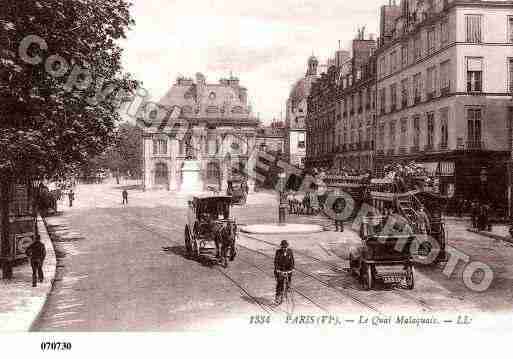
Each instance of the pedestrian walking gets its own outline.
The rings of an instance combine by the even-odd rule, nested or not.
[[[37,286],[37,281],[42,282],[44,278],[44,274],[42,268],[43,263],[46,256],[46,250],[44,244],[40,240],[40,236],[36,234],[35,240],[26,250],[26,254],[30,261],[32,269],[32,286],[35,287]]]
[[[75,195],[72,189],[71,188],[68,194],[69,203],[69,207],[72,207],[74,199],[75,199]]]
[[[342,198],[337,198],[334,203],[332,208],[334,212],[335,216],[334,222],[335,226],[335,231],[338,231],[340,227],[340,232],[344,232],[344,227],[343,220],[341,219],[343,211],[345,206],[344,199]]]
[[[474,199],[471,204],[471,210],[470,208],[471,214],[471,222],[472,228],[476,228],[478,224],[479,209],[479,205]]]
[[[123,205],[128,204],[128,193],[126,189],[125,188],[122,192],[122,203]]]
[[[429,234],[430,230],[430,221],[428,216],[423,207],[422,206],[419,210],[418,214],[419,220],[422,229],[423,228],[423,233]]]

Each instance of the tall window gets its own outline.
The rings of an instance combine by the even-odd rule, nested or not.
[[[384,145],[385,131],[385,124],[381,124],[380,123],[379,128],[378,145],[380,149],[384,149]]]
[[[395,111],[397,107],[397,86],[396,84],[392,84],[391,86],[390,84],[390,88],[391,106],[391,111]]]
[[[467,58],[467,92],[482,92],[482,77],[483,63],[482,58]]]
[[[413,138],[413,144],[417,150],[419,148],[420,140],[420,132],[421,134],[420,127],[420,120],[419,116],[415,116],[413,119],[413,127],[414,131]]]
[[[367,89],[366,96],[367,94],[366,104],[366,108],[369,109],[371,108],[372,96],[371,88],[369,86]]]
[[[380,71],[381,77],[384,77],[386,74],[386,59],[384,55],[380,60]]]
[[[421,58],[422,54],[422,46],[421,35],[420,33],[416,35],[414,39],[414,57],[415,61],[419,60]]]
[[[421,75],[422,74],[418,73],[414,75],[413,80],[413,84],[414,100],[415,105],[421,101]]]
[[[428,100],[434,97],[435,89],[434,81],[435,71],[435,67],[431,67],[427,69],[427,77],[426,82],[427,92],[427,96]]]
[[[402,63],[402,67],[406,67],[408,63],[408,48],[407,44],[405,45],[403,45],[401,49],[402,59],[401,58]]]
[[[432,54],[435,50],[435,36],[436,32],[435,31],[435,27],[431,28],[427,31],[427,52],[428,54]]]
[[[408,87],[408,79],[403,79],[401,82],[401,107],[403,108],[407,107],[408,103],[408,92],[409,94]]]
[[[509,92],[513,94],[513,58],[510,58],[509,61]]]
[[[465,15],[466,25],[466,42],[474,43],[478,43],[482,42],[482,15]]]
[[[386,94],[386,88],[382,88],[378,91],[380,91],[380,111],[382,114],[385,113]]]
[[[440,110],[440,148],[442,149],[446,149],[448,145],[448,108],[444,108]]]
[[[390,122],[390,149],[394,149],[395,148],[396,138],[396,124],[395,120],[394,120]]]
[[[440,64],[440,86],[441,94],[444,95],[449,93],[450,91],[450,71],[449,73],[450,67],[450,61],[446,61]]]
[[[442,45],[444,45],[448,43],[449,39],[448,20],[446,19],[440,23],[440,40]]]
[[[153,154],[156,155],[163,155],[167,154],[167,140],[163,139],[155,139],[157,140],[153,140]]]
[[[513,43],[513,16],[509,16],[508,19],[508,41],[511,43]]]
[[[434,135],[434,114],[434,112],[427,113],[427,129],[426,148],[429,149],[433,149]]]
[[[390,73],[394,72],[395,70],[395,56],[396,52],[394,51],[390,53],[390,57],[389,61],[390,67]]]
[[[481,115],[482,117],[481,109],[468,109],[467,112],[468,138],[468,142],[467,147],[473,149],[477,149],[481,148]]]
[[[400,146],[404,148],[407,144],[407,140],[408,132],[407,134],[408,129],[407,124],[407,118],[403,118],[402,120],[401,118],[401,131]]]

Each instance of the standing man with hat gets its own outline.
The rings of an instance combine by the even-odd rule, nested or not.
[[[40,240],[40,236],[36,234],[35,240],[26,250],[26,254],[30,261],[32,269],[32,286],[35,287],[37,286],[37,281],[39,278],[39,282],[43,282],[44,275],[42,268],[43,263],[46,256],[46,250],[44,244]]]
[[[290,288],[292,276],[292,271],[295,265],[293,253],[288,244],[287,240],[282,240],[279,248],[276,252],[274,262],[274,272],[277,283],[276,288],[276,299],[275,297],[276,304],[281,304],[282,294],[283,294],[285,277],[286,275],[288,279],[288,285]]]

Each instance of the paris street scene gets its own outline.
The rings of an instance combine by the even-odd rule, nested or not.
[[[0,220],[0,332],[64,332],[189,331],[308,328],[473,327],[486,315],[511,322],[513,294],[512,160],[513,86],[513,3],[508,0],[374,0],[357,3],[300,1],[261,2],[164,1],[4,0],[0,17]]]

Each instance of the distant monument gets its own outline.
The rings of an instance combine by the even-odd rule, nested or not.
[[[188,193],[201,192],[204,190],[203,182],[201,176],[201,162],[195,158],[193,149],[190,142],[190,136],[186,142],[186,159],[183,163],[181,171],[182,182],[181,185],[180,192]]]

